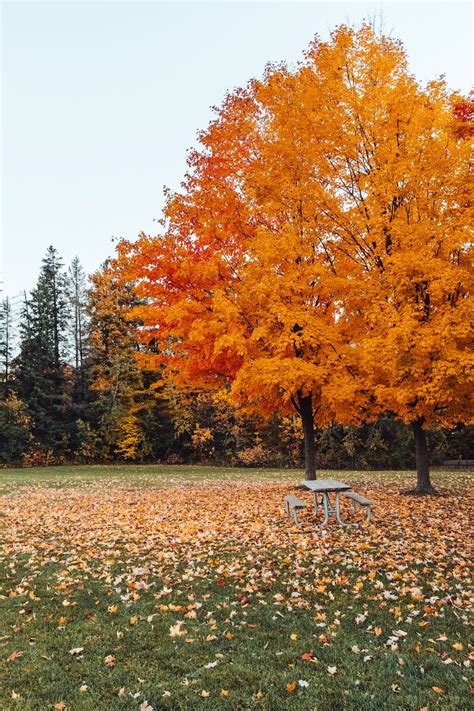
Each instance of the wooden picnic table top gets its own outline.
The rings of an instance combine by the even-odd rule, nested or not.
[[[333,491],[346,490],[351,488],[351,486],[343,482],[337,480],[329,479],[318,479],[316,480],[303,480],[300,484],[313,491]]]

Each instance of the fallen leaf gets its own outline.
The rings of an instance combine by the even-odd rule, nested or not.
[[[14,661],[14,660],[23,656],[23,652],[19,651],[13,651],[7,658],[7,662]]]
[[[179,622],[174,625],[170,626],[169,633],[170,636],[179,636],[187,634],[186,630],[182,628],[183,622]]]
[[[84,648],[82,647],[78,647],[76,648],[70,649],[69,652],[72,655],[76,655],[81,654],[84,650]]]

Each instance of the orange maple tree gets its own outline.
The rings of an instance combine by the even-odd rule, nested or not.
[[[307,55],[322,72],[328,100],[318,109],[318,119],[326,130],[317,141],[325,160],[326,184],[318,202],[334,249],[336,267],[349,284],[343,292],[344,312],[350,321],[355,345],[360,351],[366,385],[383,410],[389,410],[413,426],[417,459],[417,493],[431,493],[425,427],[433,423],[448,426],[471,419],[473,358],[470,353],[472,310],[469,298],[472,288],[472,259],[471,148],[467,130],[452,132],[453,116],[469,104],[448,90],[443,80],[433,81],[422,89],[408,72],[402,45],[383,38],[377,40],[368,26],[357,33],[341,28],[332,45],[315,45]],[[311,76],[308,89],[315,101],[319,89]],[[465,124],[470,119],[466,108],[462,115]]]
[[[297,409],[304,427],[306,478],[315,477],[313,423],[360,422],[388,409],[414,426],[418,458],[419,490],[430,491],[424,425],[438,421],[448,425],[467,417],[468,277],[468,186],[470,146],[452,127],[454,108],[463,98],[449,93],[441,80],[421,88],[409,73],[402,45],[364,26],[358,31],[342,26],[326,42],[314,41],[295,71],[283,65],[269,65],[263,78],[229,95],[188,160],[189,169],[179,193],[168,193],[161,235],[120,243],[118,266],[135,285],[141,303],[135,313],[144,324],[142,337],[160,345],[159,354],[146,356],[166,363],[166,375],[184,386],[224,389],[244,407],[264,413]]]

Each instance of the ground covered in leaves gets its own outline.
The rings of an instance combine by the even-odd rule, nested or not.
[[[469,567],[470,475],[465,473],[439,473],[433,478],[444,496],[411,498],[398,493],[413,481],[411,474],[338,472],[333,474],[374,500],[374,520],[368,524],[351,516],[351,507],[344,503],[344,519],[362,524],[343,528],[331,522],[324,532],[309,506],[298,529],[284,517],[283,499],[298,483],[299,473],[173,468],[94,469],[1,472],[0,635],[0,709],[135,709],[143,711],[162,709],[316,709],[326,711],[341,709],[472,709],[469,685],[473,655],[469,648]],[[310,493],[295,492],[310,504]]]

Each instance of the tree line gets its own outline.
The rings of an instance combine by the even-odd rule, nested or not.
[[[227,399],[203,389],[190,392],[162,379],[163,371],[143,362],[148,357],[154,360],[156,345],[139,343],[140,323],[129,317],[138,300],[131,286],[125,285],[108,262],[88,278],[77,257],[66,270],[56,249],[51,247],[46,251],[35,288],[23,296],[19,314],[15,314],[9,298],[2,300],[0,315],[0,464],[5,465],[40,466],[67,463],[155,462],[182,463],[208,463],[237,466],[301,466],[304,458],[304,436],[300,418],[276,413],[267,418],[243,412]],[[374,422],[359,426],[335,425],[315,432],[317,466],[325,468],[413,468],[415,461],[412,439],[408,427],[386,412]],[[428,432],[433,463],[440,463],[444,457],[468,456],[473,437],[470,429],[460,425],[453,430],[433,429]]]

